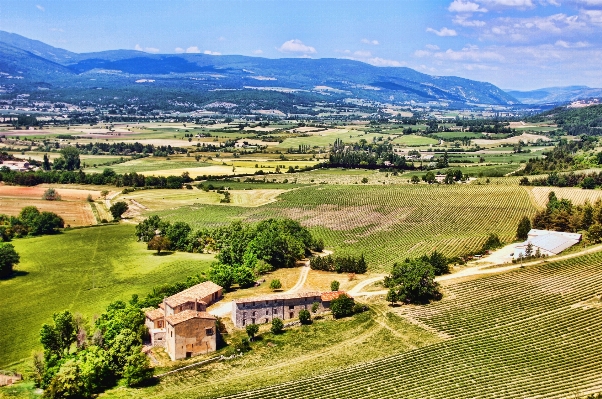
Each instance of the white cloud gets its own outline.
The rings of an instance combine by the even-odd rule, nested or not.
[[[208,50],[205,50],[203,53],[203,54],[210,55],[218,56],[222,54],[220,52],[216,52]]]
[[[434,57],[438,59],[454,61],[466,61],[466,60],[475,62],[488,61],[504,61],[505,57],[497,52],[489,50],[481,51],[475,46],[468,46],[459,51],[449,49],[444,52],[439,52],[434,54]]]
[[[256,49],[258,50],[254,50],[253,53],[254,54],[258,55],[263,54],[263,51],[260,49]]]
[[[427,44],[425,47],[430,50],[439,50],[440,48],[439,46],[432,44]]]
[[[385,59],[379,57],[375,57],[364,60],[364,62],[375,66],[386,67],[399,67],[404,66],[404,63],[395,60]]]
[[[454,0],[447,9],[451,12],[469,13],[480,12],[484,13],[489,11],[485,8],[482,8],[479,4],[468,1],[460,0]]]
[[[135,50],[139,51],[143,51],[149,53],[159,53],[160,50],[158,48],[148,47],[143,48],[138,44],[136,44],[134,48]]]
[[[455,15],[457,16],[453,19],[453,23],[457,24],[464,27],[481,27],[486,25],[485,21],[479,20],[473,20],[469,19],[469,17],[465,15]]]
[[[455,30],[444,27],[442,28],[438,31],[430,27],[425,30],[428,32],[430,32],[435,34],[439,36],[457,36],[457,32]]]
[[[45,10],[45,8],[44,7],[40,5],[36,5],[36,8],[41,11],[44,12]]]
[[[563,40],[559,40],[554,44],[557,46],[565,48],[582,48],[589,47],[588,43],[584,41],[580,41],[572,43]]]
[[[419,57],[427,57],[432,55],[432,52],[427,50],[418,50],[414,52],[414,56]]]
[[[365,38],[361,40],[362,43],[367,44],[378,45],[380,44],[378,40],[370,40]]]
[[[356,51],[352,54],[356,57],[358,57],[365,58],[370,57],[372,56],[371,52],[367,51]]]
[[[481,3],[487,4],[490,7],[498,7],[517,8],[521,9],[530,8],[534,7],[532,0],[477,0]]]
[[[581,10],[581,15],[584,19],[593,24],[598,25],[602,24],[602,10]]]
[[[180,47],[177,47],[174,49],[175,53],[182,54],[180,53],[185,53],[185,49],[184,49]]]
[[[313,54],[317,52],[314,47],[305,45],[302,41],[297,39],[293,39],[285,42],[277,49],[281,52],[290,53]]]
[[[200,49],[196,46],[191,46],[187,48],[185,52],[188,53],[201,53]]]
[[[598,6],[602,5],[602,0],[573,0],[576,1],[578,3],[584,4],[587,6]]]

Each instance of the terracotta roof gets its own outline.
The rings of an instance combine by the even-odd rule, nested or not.
[[[332,291],[330,292],[325,292],[321,294],[321,297],[322,301],[326,301],[329,302],[333,300],[338,298],[341,294],[345,294],[350,297],[352,297],[343,291]]]
[[[173,326],[186,321],[197,318],[200,319],[211,319],[215,321],[216,317],[206,312],[199,312],[192,310],[186,310],[179,313],[165,317],[166,321]]]
[[[222,287],[210,281],[209,281],[195,285],[170,297],[166,298],[165,303],[171,307],[175,307],[188,302],[199,301],[203,298],[217,292],[222,289]]]
[[[158,304],[160,305],[158,305],[160,309],[164,309],[165,307],[162,301],[161,303]]]
[[[145,312],[146,317],[153,321],[160,318],[164,317],[164,310],[162,309],[158,308],[156,309],[155,309]]]
[[[273,300],[278,300],[295,299],[307,297],[320,297],[322,294],[319,292],[303,292],[305,293],[282,294],[276,294],[260,296],[248,298],[244,298],[232,300],[236,303],[245,303],[266,301]]]

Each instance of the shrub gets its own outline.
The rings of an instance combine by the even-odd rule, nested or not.
[[[335,280],[331,282],[330,287],[331,291],[338,291],[340,287],[340,285],[339,281]]]
[[[283,329],[284,329],[284,325],[283,321],[279,318],[273,318],[272,321],[271,332],[274,334],[278,334],[282,333]]]
[[[48,188],[44,193],[42,197],[43,200],[53,201],[57,201],[61,200],[61,197],[57,191],[53,188]]]
[[[251,324],[246,326],[246,332],[249,337],[250,340],[252,341],[255,336],[258,332],[259,330],[259,326],[256,324]]]
[[[275,290],[282,288],[282,285],[279,279],[273,279],[270,283],[270,289]]]
[[[341,294],[339,297],[331,301],[330,308],[335,319],[337,319],[353,315],[354,311],[354,299],[345,294]]]
[[[304,309],[299,312],[299,320],[301,324],[306,325],[311,323],[311,315],[309,311]]]

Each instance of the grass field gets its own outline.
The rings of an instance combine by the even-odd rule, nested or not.
[[[100,197],[100,192],[93,190],[82,190],[67,188],[56,189],[62,198],[60,201],[51,201],[43,200],[42,196],[45,190],[52,186],[47,185],[31,187],[11,186],[0,184],[0,213],[6,214],[12,216],[17,216],[24,206],[35,206],[41,211],[54,212],[64,219],[65,225],[78,226],[87,226],[95,224],[97,222],[90,204],[86,199],[89,194],[96,200]]]
[[[147,251],[145,245],[135,241],[133,225],[114,225],[72,230],[58,235],[16,240],[12,242],[21,257],[21,262],[17,267],[17,277],[0,281],[0,291],[2,295],[2,305],[0,309],[0,318],[6,322],[0,323],[0,370],[29,357],[34,349],[39,349],[39,332],[42,324],[51,320],[52,313],[67,309],[81,313],[89,318],[101,313],[109,302],[119,299],[128,300],[134,292],[144,296],[154,286],[183,280],[187,277],[206,270],[213,258],[209,255],[178,253],[165,256],[154,256],[152,251]]]
[[[109,167],[119,174],[135,172],[137,173],[170,170],[175,169],[198,168],[211,165],[208,163],[195,161],[194,157],[173,157],[168,160],[163,157],[150,157],[146,158],[141,158],[118,164],[112,165]],[[85,172],[102,172],[107,166],[101,166],[96,168],[89,168],[85,169]],[[89,165],[93,162],[87,161],[87,164]]]
[[[376,137],[388,137],[388,134],[384,133],[371,133],[365,134],[361,131],[355,130],[348,131],[343,129],[338,129],[329,131],[321,132],[305,137],[295,137],[286,139],[275,148],[286,149],[290,148],[297,149],[299,145],[308,145],[312,147],[327,147],[333,144],[336,139],[340,139],[345,143],[355,143],[362,139],[364,139],[370,142]]]
[[[439,143],[439,140],[429,137],[413,135],[403,135],[394,139],[393,142],[395,144],[407,146],[424,146],[435,145]]]

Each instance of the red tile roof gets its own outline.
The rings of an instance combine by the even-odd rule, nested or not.
[[[338,298],[341,294],[345,294],[351,297],[351,296],[347,294],[343,291],[333,291],[329,292],[326,292],[322,293],[321,297],[322,301],[330,302],[331,301]]]
[[[166,316],[165,319],[167,322],[173,326],[189,320],[197,318],[200,319],[208,319],[215,320],[216,317],[206,312],[199,312],[192,310],[186,310],[179,313],[172,315]]]
[[[279,294],[265,295],[261,296],[246,298],[235,299],[234,302],[237,303],[246,303],[266,301],[275,300],[279,300],[294,299],[310,297],[320,297],[322,293],[318,292],[305,292],[303,293]]]
[[[201,299],[213,294],[217,292],[222,289],[222,287],[210,281],[208,281],[196,285],[187,289],[165,299],[165,303],[173,308],[188,302],[200,301]]]
[[[158,319],[164,317],[164,310],[159,308],[151,310],[145,312],[146,317],[151,320],[153,321]]]

